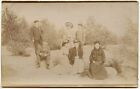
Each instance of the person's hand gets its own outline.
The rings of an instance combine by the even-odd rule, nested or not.
[[[94,63],[95,63],[95,61],[91,61]]]

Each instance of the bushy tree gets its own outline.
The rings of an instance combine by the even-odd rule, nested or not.
[[[132,21],[132,20],[128,18],[126,21],[126,32],[123,38],[122,37],[122,42],[127,45],[132,46],[137,48],[138,44],[138,28],[137,24]]]
[[[127,54],[126,54],[128,58],[126,59],[128,60],[132,63],[137,63],[138,55],[138,24],[134,23],[131,19],[128,18],[126,21],[126,32],[124,36],[123,38],[122,36],[122,41],[124,45],[127,49]],[[136,67],[136,64],[135,65]]]
[[[11,51],[13,55],[23,55],[23,56],[27,55],[25,51],[29,44],[28,45],[29,41],[29,38],[28,29],[29,31],[27,23],[24,18],[20,18],[12,11],[8,8],[4,8],[3,10],[2,17],[2,42],[3,45],[7,45],[9,51]]]
[[[86,23],[85,25],[86,31],[86,44],[91,44],[95,41],[98,40],[102,42],[104,44],[116,44],[117,42],[117,38],[115,34],[114,34],[110,31],[104,26],[101,24],[96,23],[94,19],[93,18],[89,18]]]
[[[41,28],[43,31],[43,40],[47,42],[48,42],[48,43],[50,47],[50,49],[54,50],[55,49],[59,49],[60,47],[60,40],[61,36],[59,34],[58,30],[56,30],[54,25],[52,24],[47,20],[42,20],[41,23]]]
[[[2,44],[8,44],[8,42],[9,42],[15,39],[14,33],[15,34],[17,31],[18,33],[18,27],[17,22],[18,20],[17,15],[16,15],[11,11],[7,8],[4,8],[2,12],[3,12],[2,15]]]

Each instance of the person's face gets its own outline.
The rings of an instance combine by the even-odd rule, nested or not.
[[[96,49],[99,49],[100,45],[99,43],[96,43],[95,46]]]

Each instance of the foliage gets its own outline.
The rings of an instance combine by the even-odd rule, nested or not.
[[[127,46],[127,52],[126,56],[128,57],[127,60],[129,60],[130,64],[131,63],[136,67],[138,66],[136,64],[138,60],[138,24],[134,23],[131,19],[127,18],[129,19],[126,19],[126,32],[124,36],[123,38],[122,36],[122,43],[123,43],[126,48]]]
[[[26,49],[29,45],[29,34],[28,34],[29,32],[28,25],[24,18],[19,18],[14,12],[13,13],[10,9],[6,8],[3,10],[2,17],[2,30],[3,28],[2,33],[2,43],[3,45],[7,45],[8,46],[8,50],[12,52],[14,56],[15,55],[23,55],[23,56],[27,55],[25,51]]]
[[[42,20],[41,23],[41,27],[43,30],[43,40],[47,42],[48,42],[50,49],[54,50],[55,49],[59,49],[60,47],[60,43],[61,35],[59,35],[59,31],[56,30],[54,25],[48,22],[48,20]]]
[[[126,32],[123,38],[122,37],[122,42],[127,45],[132,46],[137,48],[138,42],[138,31],[137,26],[138,28],[137,24],[136,24],[130,19],[125,20],[127,21],[126,24]]]
[[[101,24],[96,23],[94,19],[93,18],[89,18],[86,23],[85,25],[86,31],[86,44],[91,44],[95,41],[97,40],[102,42],[100,43],[107,44],[116,44],[117,43],[117,39],[116,35],[115,35],[104,26]]]

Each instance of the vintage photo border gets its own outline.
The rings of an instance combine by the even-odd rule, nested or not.
[[[95,84],[93,85],[89,84],[88,86],[87,84],[81,85],[82,84],[78,85],[73,85],[75,84],[69,85],[54,85],[56,84],[52,85],[47,85],[49,87],[46,87],[46,85],[40,85],[41,84],[37,85],[24,85],[26,86],[22,85],[18,85],[12,86],[13,85],[9,86],[1,86],[4,88],[28,88],[26,87],[34,88],[38,88],[36,87],[41,88],[39,87],[48,88],[138,88],[138,81],[137,84],[132,85],[130,84],[126,85],[122,84],[124,85],[120,84],[116,84],[112,85],[111,83],[111,85],[105,84],[106,85],[101,84],[101,85],[99,84],[95,85]],[[131,2],[135,2],[139,3],[138,1],[134,0],[125,0],[109,1],[98,0],[94,1],[84,1],[86,0],[82,1],[75,0],[73,1],[74,0],[70,1],[65,0],[67,1],[58,1],[60,0],[56,1],[51,0],[49,1],[44,1],[44,0],[42,1],[38,0],[34,1],[30,0],[28,1],[24,0],[26,1],[11,0],[7,1],[8,0],[4,0],[0,3],[2,4],[3,3],[91,3],[95,2],[100,3],[105,2],[109,3],[110,2],[115,2],[113,3],[118,2],[122,2],[120,3],[126,2],[124,3],[129,2],[127,3]],[[139,66],[137,63],[138,69],[137,71],[139,71]],[[139,55],[138,56],[138,64],[139,62]],[[95,86],[100,86],[98,87],[93,87]],[[138,38],[138,42],[139,44],[139,39]],[[137,78],[139,78],[138,75]],[[139,33],[139,28],[138,31]],[[112,87],[107,87],[110,86]],[[138,46],[139,49],[139,45]],[[139,50],[138,51],[139,54]],[[138,35],[139,37],[139,34]],[[1,69],[2,71],[2,68]]]

